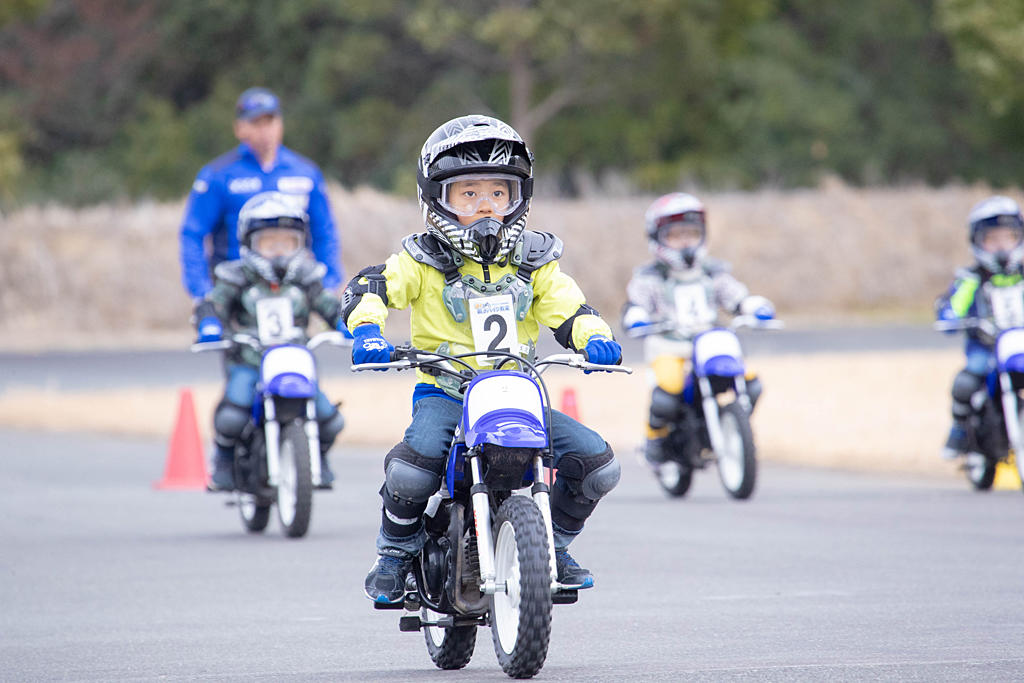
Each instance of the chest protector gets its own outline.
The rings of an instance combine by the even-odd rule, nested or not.
[[[560,239],[549,233],[525,231],[508,257],[507,264],[515,267],[515,272],[502,274],[496,281],[484,282],[479,277],[459,271],[465,262],[460,254],[446,247],[429,233],[412,234],[403,240],[403,247],[417,261],[433,267],[443,274],[445,281],[442,298],[446,309],[456,323],[470,325],[470,299],[503,295],[511,296],[515,319],[520,322],[526,319],[534,298],[531,277],[535,270],[560,257],[563,247]],[[461,380],[441,374],[435,377],[439,387],[454,398],[461,399]],[[520,352],[526,357],[532,358],[535,350],[532,343],[526,348]],[[446,353],[450,350],[445,342],[437,351]]]
[[[403,240],[403,247],[416,260],[441,271],[445,279],[445,286],[442,292],[442,299],[446,308],[456,323],[467,323],[469,319],[469,300],[473,298],[503,295],[511,295],[517,322],[525,320],[533,300],[534,295],[531,279],[533,271],[550,262],[559,258],[562,252],[562,241],[550,233],[525,231],[510,254],[508,263],[516,268],[514,273],[505,273],[494,282],[485,282],[473,275],[462,274],[460,268],[466,263],[460,254],[447,248],[438,240],[428,233],[412,234]]]

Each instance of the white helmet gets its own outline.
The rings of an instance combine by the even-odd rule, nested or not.
[[[308,216],[299,206],[300,197],[277,192],[265,192],[255,195],[247,200],[239,212],[238,225],[238,238],[241,259],[269,282],[277,282],[283,279],[294,265],[303,258],[304,249],[309,240]],[[298,232],[297,248],[290,253],[268,258],[260,254],[254,247],[254,239],[263,231],[269,229],[290,230]]]
[[[1009,273],[1019,268],[1024,258],[1024,218],[1017,203],[1008,197],[996,195],[988,198],[975,205],[968,216],[970,245],[972,252],[979,264],[992,273]],[[1017,244],[1012,249],[993,252],[988,251],[981,246],[986,233],[993,228],[1009,228],[1017,232]]]
[[[428,231],[446,245],[477,262],[491,263],[499,260],[511,252],[524,230],[533,190],[532,168],[533,156],[517,132],[509,125],[493,117],[481,115],[467,115],[450,120],[436,129],[427,139],[422,149],[418,165],[418,197]],[[481,218],[469,225],[463,225],[458,218],[460,212],[448,199],[448,187],[458,179],[499,179],[508,190],[507,201],[504,197],[500,206],[490,203],[496,217]],[[478,207],[486,198],[481,196],[475,203]]]
[[[692,195],[679,192],[663,195],[652,203],[645,213],[645,223],[650,249],[657,259],[674,268],[691,268],[700,263],[706,255],[706,211],[702,202]],[[670,248],[661,242],[661,238],[667,228],[675,224],[698,225],[701,233],[700,242],[695,246],[678,249]]]

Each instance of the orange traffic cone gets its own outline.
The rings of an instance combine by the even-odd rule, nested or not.
[[[560,412],[561,412],[575,420],[580,421],[575,390],[570,387],[565,387],[562,392]]]
[[[169,447],[163,480],[154,483],[154,487],[158,489],[191,490],[206,490],[207,476],[191,390],[183,389],[180,393],[179,408]]]

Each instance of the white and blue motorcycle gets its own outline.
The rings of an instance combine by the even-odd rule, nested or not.
[[[664,461],[655,468],[656,477],[662,489],[672,497],[683,497],[690,488],[694,471],[716,464],[722,486],[731,497],[742,500],[750,497],[755,489],[757,474],[757,457],[750,416],[753,407],[745,378],[746,370],[741,343],[733,330],[746,327],[758,329],[782,329],[783,322],[773,319],[765,320],[752,316],[736,316],[728,328],[718,327],[697,331],[672,321],[643,325],[629,330],[630,336],[641,337],[673,333],[679,338],[665,342],[665,350],[674,349],[677,356],[691,359],[681,399],[668,409],[665,417],[669,424]]]
[[[557,354],[532,363],[508,353],[491,351],[452,355],[399,346],[388,363],[354,364],[353,370],[422,368],[460,382],[464,399],[463,414],[448,455],[442,488],[429,499],[425,515],[426,544],[414,561],[405,601],[390,605],[375,603],[377,609],[404,609],[420,613],[400,618],[401,631],[424,631],[428,654],[440,669],[464,668],[474,653],[477,626],[490,626],[496,655],[505,674],[521,679],[533,676],[543,667],[549,642],[552,604],[576,603],[578,591],[564,588],[557,580],[549,490],[544,474],[552,459],[549,434],[551,403],[540,372],[548,366],[561,365],[586,370],[632,372],[626,367],[590,364],[581,354]],[[478,370],[464,361],[471,356],[497,357],[494,370]]]
[[[258,336],[238,332],[224,340],[192,344],[191,350],[195,352],[227,350],[239,345],[247,346],[261,356],[260,377],[251,418],[238,440],[234,461],[235,500],[245,527],[249,532],[263,532],[268,525],[271,507],[276,504],[279,520],[286,535],[292,538],[302,537],[307,533],[311,519],[313,491],[321,485],[321,469],[319,435],[315,404],[318,387],[318,377],[313,349],[326,343],[338,346],[351,346],[351,341],[338,332],[324,332],[316,335],[303,344],[288,342],[304,340],[304,333],[291,325],[291,303],[286,301],[276,307],[271,299],[268,305],[259,307]]]
[[[989,490],[993,484],[998,463],[1010,461],[1011,450],[1019,474],[1024,482],[1024,401],[1021,396],[1024,385],[1024,297],[1018,287],[995,290],[1009,301],[1007,306],[996,308],[995,321],[984,318],[969,318],[935,322],[934,329],[945,332],[977,330],[987,337],[995,340],[995,367],[989,374],[983,387],[972,396],[970,403],[974,410],[967,423],[969,449],[966,455],[963,468],[970,483],[977,490]],[[1017,315],[1005,315],[1005,308],[1012,308]]]

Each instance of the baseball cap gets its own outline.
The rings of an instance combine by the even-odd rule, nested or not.
[[[280,114],[280,103],[278,97],[268,89],[260,87],[256,87],[245,90],[238,98],[235,109],[236,119],[250,120],[262,116],[270,114]]]

